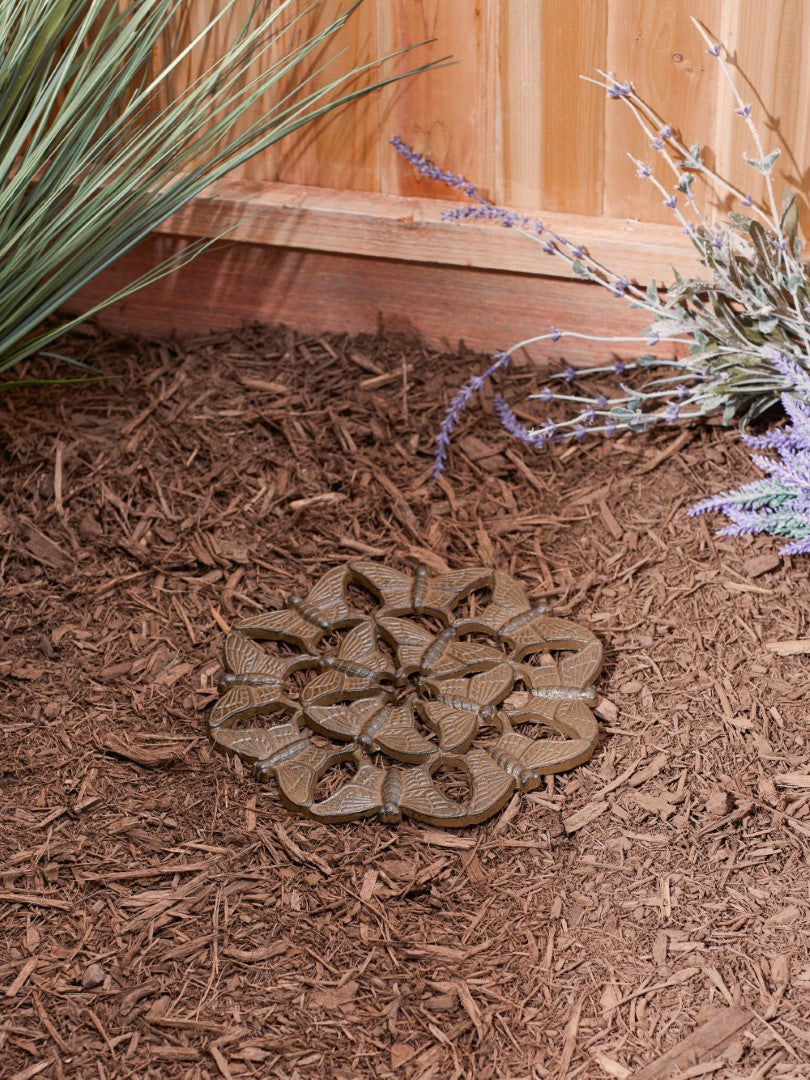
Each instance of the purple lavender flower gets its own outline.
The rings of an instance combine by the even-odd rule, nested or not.
[[[735,114],[743,118],[746,118],[750,116],[752,108],[751,104],[745,104],[735,110]]]
[[[620,376],[626,373],[627,369],[625,364],[619,359],[614,359],[613,364],[613,370],[615,375]]]
[[[563,336],[560,330],[557,327],[553,326],[550,329],[550,340],[554,343],[558,342]]]
[[[501,395],[496,395],[494,402],[494,407],[503,427],[507,432],[520,441],[532,446],[537,449],[541,449],[545,447],[547,441],[543,431],[529,430],[519,422],[510,406]]]
[[[650,166],[645,163],[640,163],[637,168],[636,175],[640,178],[650,178],[652,171]]]
[[[578,245],[573,248],[571,253],[572,257],[576,259],[580,259],[584,258],[586,254],[585,250],[582,246]]]
[[[715,58],[719,57],[722,47],[722,43],[717,43],[707,49],[707,53]]]
[[[554,398],[554,393],[550,387],[547,386],[542,388],[538,395],[538,399],[545,404],[550,403]]]
[[[461,175],[452,173],[441,169],[425,156],[414,151],[397,135],[391,138],[390,143],[405,160],[422,175],[453,188],[460,189],[469,197],[476,197],[478,189]]]
[[[595,404],[597,409],[601,411],[606,410],[608,405],[608,401],[606,397],[603,393],[600,393],[595,400]]]
[[[626,293],[630,284],[629,280],[626,276],[622,276],[613,283],[611,291],[611,295],[618,298],[623,297]]]
[[[671,125],[666,124],[658,131],[658,137],[662,139],[668,139],[672,137],[673,133],[673,129]]]
[[[657,136],[650,144],[650,148],[656,151],[663,151],[665,148],[664,140]]]
[[[562,377],[566,383],[572,383],[576,377],[576,372],[574,368],[570,365],[566,364],[564,368],[562,373]]]
[[[494,354],[492,364],[481,374],[470,379],[452,399],[436,437],[436,449],[434,457],[433,478],[443,475],[452,434],[462,415],[467,408],[475,393],[481,390],[486,382],[500,369],[509,365],[510,357],[508,353],[499,351]]]
[[[556,246],[552,240],[547,240],[543,245],[542,249],[545,253],[553,255],[557,252]]]
[[[586,428],[584,427],[582,423],[577,423],[573,428],[573,437],[580,441],[586,437],[588,433]]]
[[[779,454],[777,458],[754,454],[751,459],[767,476],[746,484],[736,491],[722,493],[704,500],[689,510],[691,515],[720,510],[731,522],[719,531],[721,535],[733,536],[762,533],[783,537],[791,541],[780,549],[782,554],[810,554],[810,375],[793,360],[779,353],[773,353],[770,357],[774,365],[791,383],[791,390],[782,395],[782,403],[789,423],[759,436],[744,435],[743,440],[752,448],[770,449]]]
[[[664,200],[663,204],[669,208],[673,209],[677,207],[677,195],[673,194],[669,198]]]
[[[680,405],[676,402],[671,402],[667,407],[665,411],[665,420],[670,424],[676,423],[680,417]]]
[[[633,88],[629,81],[621,83],[614,80],[608,90],[608,97],[616,99],[631,96]]]
[[[740,201],[740,205],[744,207],[749,207],[753,205],[753,201],[750,194],[746,194]]]

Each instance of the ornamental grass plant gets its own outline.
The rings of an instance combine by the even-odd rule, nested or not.
[[[104,307],[190,261],[217,238],[202,239],[78,317],[43,325],[73,294],[211,184],[259,152],[331,110],[392,82],[441,63],[439,59],[408,71],[369,79],[369,73],[406,50],[340,72],[323,52],[363,0],[355,0],[319,30],[308,31],[308,20],[318,5],[289,0],[254,0],[245,15],[242,0],[89,0],[0,0],[0,373],[22,359],[43,351],[55,338]],[[192,57],[200,57],[200,73],[178,91],[174,79]],[[181,40],[179,29],[194,5],[211,11],[203,19],[196,9],[188,41]],[[216,53],[214,34],[237,21],[225,48]]]
[[[615,360],[579,371],[568,366],[532,397],[559,412],[533,427],[522,425],[504,395],[496,392],[493,405],[505,430],[537,450],[562,440],[645,431],[657,425],[681,423],[719,414],[726,423],[738,421],[743,430],[781,406],[793,422],[790,429],[747,439],[752,446],[779,450],[781,463],[755,457],[771,478],[700,504],[697,510],[722,509],[732,518],[724,533],[771,531],[796,540],[785,552],[807,551],[810,460],[807,411],[810,397],[810,264],[803,262],[796,198],[789,189],[779,202],[771,175],[780,150],[766,150],[751,114],[736,85],[723,48],[693,19],[712,59],[719,64],[735,99],[733,122],[745,124],[752,142],[748,165],[765,179],[765,206],[759,207],[749,194],[726,181],[707,165],[699,145],[689,145],[636,91],[633,85],[601,70],[593,82],[618,104],[629,109],[648,139],[650,162],[632,158],[639,181],[653,185],[695,248],[705,272],[701,278],[684,278],[674,269],[672,281],[637,284],[625,274],[603,264],[582,245],[560,234],[549,224],[495,204],[464,177],[446,171],[394,136],[393,147],[423,175],[460,191],[470,203],[442,214],[446,220],[494,221],[539,244],[549,257],[566,260],[576,275],[648,314],[651,323],[643,337],[603,337],[575,329],[553,328],[496,353],[487,370],[471,378],[453,398],[437,436],[433,475],[444,472],[453,430],[476,393],[495,376],[507,370],[515,352],[538,342],[575,338],[611,343],[685,346],[685,355],[666,358],[646,353],[629,362]],[[695,194],[696,181],[705,180],[719,201],[736,204],[720,224],[709,220]]]

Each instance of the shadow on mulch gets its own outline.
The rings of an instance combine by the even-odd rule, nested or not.
[[[671,1075],[666,1061],[716,1077],[806,1076],[810,960],[802,948],[810,822],[805,723],[810,682],[803,657],[781,658],[762,643],[808,636],[807,563],[776,558],[773,540],[716,542],[706,521],[685,518],[692,501],[750,477],[753,468],[734,431],[699,428],[673,453],[673,433],[562,447],[538,456],[506,438],[487,409],[473,408],[456,435],[446,483],[430,481],[431,443],[449,397],[484,358],[435,352],[395,336],[306,338],[282,329],[251,328],[185,345],[148,344],[91,332],[64,345],[121,378],[83,386],[10,391],[0,397],[3,485],[0,521],[3,820],[0,894],[3,1075],[18,1077],[615,1077]],[[600,681],[603,740],[591,763],[520,797],[486,825],[449,834],[411,824],[328,827],[289,816],[274,791],[210,750],[204,725],[226,626],[304,589],[333,564],[360,555],[442,569],[493,562],[516,575],[531,594],[596,631],[608,647],[608,666]],[[510,377],[506,394],[518,400],[538,379],[526,368]]]

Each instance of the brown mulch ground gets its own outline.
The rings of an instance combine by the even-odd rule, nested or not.
[[[430,445],[447,398],[482,358],[438,354],[392,337],[304,339],[284,330],[250,329],[177,347],[88,334],[64,346],[122,377],[90,386],[9,391],[0,398],[3,488],[0,513],[2,824],[0,836],[0,1074],[5,1077],[560,1077],[803,1077],[810,1074],[807,854],[810,820],[805,716],[810,687],[806,655],[780,656],[764,644],[810,637],[807,560],[778,560],[773,539],[715,542],[711,523],[684,516],[692,500],[752,476],[751,463],[733,431],[700,428],[678,446],[673,431],[534,454],[507,440],[487,410],[474,409],[459,432],[445,486],[430,483]],[[602,743],[589,765],[554,779],[483,826],[451,833],[410,824],[328,827],[290,816],[274,791],[209,749],[205,726],[225,626],[305,588],[332,564],[360,555],[440,568],[495,563],[516,574],[532,594],[598,632],[608,649],[601,690]],[[536,378],[523,370],[507,384],[513,400]]]

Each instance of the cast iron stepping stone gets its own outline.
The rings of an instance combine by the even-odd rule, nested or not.
[[[531,791],[545,775],[568,770],[590,759],[599,734],[592,709],[603,653],[599,639],[573,621],[553,616],[544,605],[532,605],[516,580],[498,569],[474,568],[433,576],[423,567],[409,574],[366,559],[327,571],[306,598],[290,597],[284,608],[244,621],[225,637],[225,669],[218,682],[221,695],[210,713],[209,728],[215,748],[249,763],[260,780],[275,779],[282,800],[292,810],[328,824],[373,817],[392,824],[408,818],[436,826],[461,827],[483,822],[503,807],[515,790]],[[439,771],[455,771],[467,793],[455,798],[435,782]],[[460,618],[455,613],[466,596],[487,589],[490,602]],[[372,611],[354,610],[346,591],[351,584],[367,591]],[[318,787],[332,769],[346,777],[340,785],[318,798]]]

